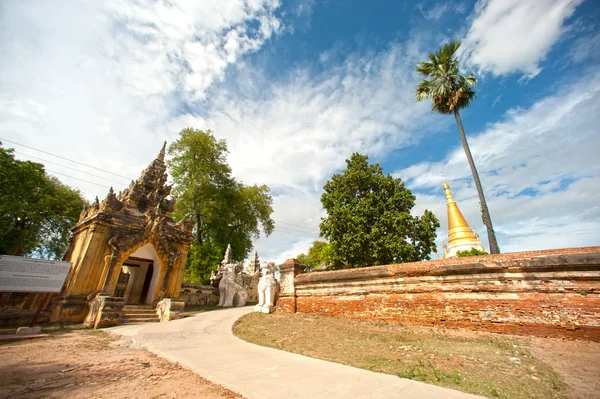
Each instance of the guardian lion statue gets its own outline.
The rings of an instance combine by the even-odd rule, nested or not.
[[[236,264],[228,264],[222,263],[215,277],[220,279],[218,286],[220,295],[219,303],[217,306],[222,307],[245,306],[248,294],[244,288],[235,281],[236,269],[240,266]]]
[[[280,286],[274,276],[275,266],[274,262],[263,262],[260,267],[261,277],[258,283],[258,293],[259,301],[253,311],[265,313],[272,313],[275,309],[275,305],[279,291]]]

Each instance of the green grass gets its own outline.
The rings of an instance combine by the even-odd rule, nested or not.
[[[234,333],[242,339],[261,345],[379,372],[385,373],[494,398],[563,398],[565,385],[549,366],[533,356],[528,349],[528,341],[524,338],[421,327],[410,327],[394,324],[298,314],[271,314],[251,313],[239,319],[234,328]]]

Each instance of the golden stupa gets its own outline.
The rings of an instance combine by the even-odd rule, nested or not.
[[[443,242],[444,258],[457,257],[457,251],[467,251],[475,248],[481,251],[485,251],[478,236],[468,225],[457,205],[453,197],[448,184],[445,181],[443,185],[446,197],[448,213],[448,246]]]

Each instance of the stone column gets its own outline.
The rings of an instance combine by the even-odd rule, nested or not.
[[[277,300],[276,309],[279,311],[295,313],[296,311],[296,295],[294,282],[294,278],[298,275],[304,273],[305,266],[296,259],[287,259],[280,267],[280,288],[279,299]]]

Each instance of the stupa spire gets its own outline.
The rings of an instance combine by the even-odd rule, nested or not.
[[[255,250],[253,257],[250,259],[246,272],[249,274],[253,274],[260,269],[260,263],[258,254]]]
[[[158,155],[156,159],[157,159],[164,162],[165,158],[166,151],[166,147],[167,141],[164,141],[164,143],[161,150]]]
[[[481,251],[484,251],[478,236],[470,227],[459,209],[453,197],[452,193],[448,184],[444,181],[443,188],[446,196],[448,215],[448,239],[447,254],[445,250],[444,257],[455,257],[457,251],[470,250],[471,248],[475,248]]]

